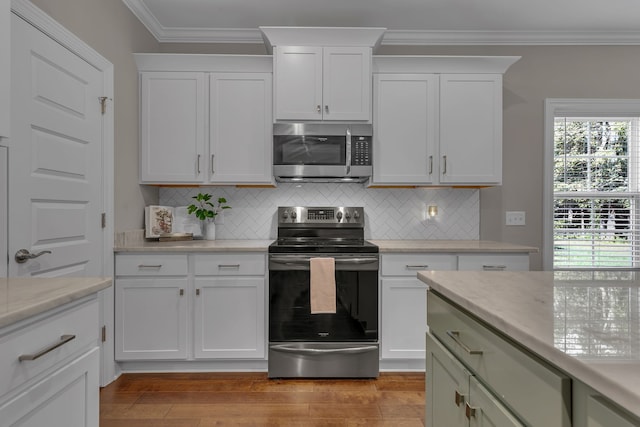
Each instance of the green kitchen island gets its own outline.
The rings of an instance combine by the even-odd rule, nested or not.
[[[620,427],[640,426],[640,281],[636,272],[499,272],[421,271],[417,277],[429,286],[427,297],[427,394],[426,425],[432,427],[462,425]]]

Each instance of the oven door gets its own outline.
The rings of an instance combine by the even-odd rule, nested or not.
[[[379,258],[377,254],[272,254],[269,257],[269,339],[270,343],[283,342],[378,342],[378,272]],[[336,298],[336,314],[311,314],[310,305],[310,257],[331,257],[335,258]]]

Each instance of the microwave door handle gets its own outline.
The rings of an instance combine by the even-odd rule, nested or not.
[[[346,175],[350,177],[351,171],[350,172],[351,167],[351,151],[352,137],[351,133],[350,128],[347,128],[346,133]]]

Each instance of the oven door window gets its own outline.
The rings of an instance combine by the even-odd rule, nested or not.
[[[274,164],[281,165],[344,165],[346,161],[346,136],[329,136],[325,137],[313,136],[274,136]]]
[[[269,342],[284,341],[378,341],[378,282],[377,271],[336,271],[336,314],[310,314],[309,271],[270,271],[270,328]]]

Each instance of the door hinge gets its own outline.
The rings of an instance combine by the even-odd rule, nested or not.
[[[107,109],[106,103],[108,99],[110,98],[102,96],[104,97],[99,97],[98,99],[101,105],[101,113],[102,115],[106,114],[106,107]]]
[[[101,224],[102,228],[106,228],[106,213],[102,212],[104,213],[101,213]]]
[[[106,342],[106,325],[103,325],[101,329],[101,342]]]

